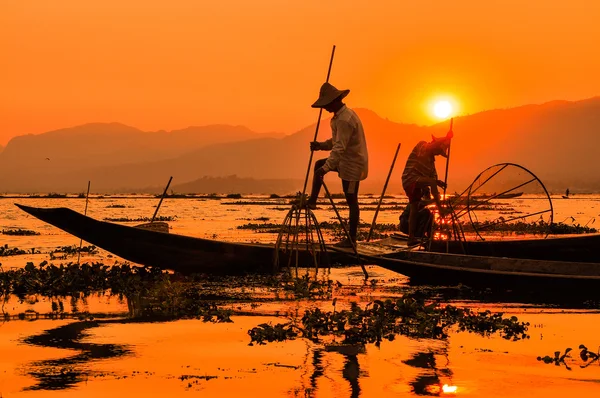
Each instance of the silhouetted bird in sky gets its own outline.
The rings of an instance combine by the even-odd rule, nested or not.
[[[45,157],[45,160],[49,160],[51,159],[47,157],[46,159]]]

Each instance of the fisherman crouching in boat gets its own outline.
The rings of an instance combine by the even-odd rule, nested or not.
[[[449,147],[450,141],[453,135],[451,131],[445,137],[439,138],[432,136],[432,142],[421,141],[414,147],[407,160],[402,177],[402,184],[409,201],[410,209],[408,224],[408,246],[419,244],[420,240],[417,237],[416,230],[418,222],[419,205],[426,189],[430,189],[434,200],[441,215],[443,216],[445,211],[441,204],[440,195],[438,189],[438,185],[443,189],[447,186],[444,182],[438,179],[435,163],[435,156],[442,156],[447,157],[447,151]]]
[[[332,138],[323,142],[310,142],[310,151],[331,151],[328,158],[315,161],[312,189],[306,206],[315,210],[324,175],[331,171],[337,171],[342,181],[342,185],[349,211],[349,235],[352,242],[346,239],[337,245],[343,247],[350,247],[355,246],[360,213],[358,200],[359,182],[366,179],[368,174],[368,155],[366,139],[361,121],[356,113],[342,102],[350,90],[339,90],[329,83],[325,83],[321,86],[319,97],[311,107],[316,108],[323,108],[327,111],[334,114],[330,122],[332,134]]]

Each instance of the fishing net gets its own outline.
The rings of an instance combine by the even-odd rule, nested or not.
[[[489,237],[518,237],[526,234],[545,237],[550,233],[553,220],[553,208],[550,196],[542,182],[529,170],[519,165],[510,163],[502,163],[490,167],[479,174],[470,185],[462,194],[449,198],[448,202],[453,210],[456,222],[460,225],[465,236],[470,236],[480,239],[485,239]]]

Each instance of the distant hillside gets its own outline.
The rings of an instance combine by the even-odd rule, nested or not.
[[[0,168],[18,173],[31,174],[43,173],[47,174],[127,163],[145,162],[171,158],[205,146],[262,137],[283,136],[275,133],[265,134],[256,133],[243,126],[215,125],[189,127],[185,129],[170,131],[146,132],[118,123],[92,123],[84,125],[49,132],[37,135],[26,135],[12,138],[0,156]]]
[[[293,194],[298,190],[298,186],[302,185],[303,181],[299,179],[266,179],[240,178],[235,175],[224,177],[205,177],[189,182],[172,186],[172,191],[177,193],[184,194],[192,193],[205,194],[217,193],[224,194],[238,193],[243,194]]]
[[[222,177],[237,175],[239,179],[274,180],[296,180],[298,185],[290,191],[301,190],[309,156],[308,144],[314,134],[315,125],[313,124],[291,135],[282,137],[268,137],[256,135],[235,141],[215,143],[195,149],[190,143],[186,151],[170,157],[165,154],[179,146],[171,142],[174,138],[166,133],[145,133],[127,132],[128,126],[117,125],[127,136],[149,134],[165,134],[164,151],[154,145],[151,159],[142,159],[142,155],[127,156],[128,150],[124,151],[119,161],[112,160],[103,164],[86,165],[85,161],[77,162],[70,161],[66,158],[73,149],[61,152],[63,167],[54,169],[49,166],[55,159],[37,161],[35,167],[14,167],[17,158],[31,156],[31,148],[12,146],[10,156],[6,155],[15,138],[0,156],[0,164],[5,171],[9,166],[13,172],[0,174],[0,190],[13,192],[54,191],[80,192],[90,179],[95,192],[135,191],[150,186],[160,186],[171,176],[179,183],[198,180],[203,177]],[[558,101],[540,105],[530,105],[509,109],[493,110],[455,118],[449,177],[450,191],[460,191],[482,170],[494,164],[504,162],[518,163],[530,169],[553,191],[562,192],[568,187],[573,191],[600,192],[600,170],[593,165],[600,142],[600,97],[587,100],[574,102]],[[366,109],[357,109],[366,130],[370,160],[370,173],[361,190],[378,194],[386,177],[397,144],[401,142],[402,146],[388,192],[402,192],[400,177],[407,157],[418,140],[431,140],[431,134],[444,135],[450,123],[446,122],[431,126],[420,126],[391,122]],[[124,147],[120,134],[105,135],[105,142],[93,144],[101,148]],[[329,118],[320,123],[319,141],[330,137]],[[241,181],[231,181],[231,189],[222,188],[224,192],[238,192]],[[440,158],[438,162],[439,175],[444,175],[445,160]],[[326,152],[315,152],[315,159],[328,156]],[[328,177],[331,186],[340,185],[334,177]],[[42,156],[42,149],[36,145],[37,156]],[[143,140],[137,141],[131,138],[131,148]],[[101,158],[100,149],[95,149]]]

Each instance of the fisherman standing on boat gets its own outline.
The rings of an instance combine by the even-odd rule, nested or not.
[[[419,204],[423,196],[424,191],[429,188],[440,213],[443,214],[444,210],[441,205],[440,197],[438,186],[444,189],[446,186],[445,182],[438,179],[435,163],[435,156],[442,156],[447,157],[447,152],[453,133],[450,131],[444,138],[437,138],[432,136],[432,142],[421,141],[415,146],[408,158],[402,176],[402,184],[408,198],[410,206],[409,222],[408,229],[408,240],[407,244],[411,246],[419,243],[419,239],[416,238],[416,232]]]
[[[329,83],[325,83],[321,86],[319,97],[311,107],[316,108],[323,108],[327,111],[334,114],[330,122],[332,134],[332,138],[323,142],[310,142],[310,151],[317,151],[322,150],[331,151],[328,158],[315,161],[312,189],[306,206],[315,210],[319,193],[321,188],[324,175],[331,171],[337,171],[342,181],[342,185],[349,211],[349,234],[352,241],[345,240],[338,245],[351,248],[356,242],[357,231],[360,214],[358,200],[359,182],[367,178],[368,172],[368,154],[366,140],[362,124],[357,114],[345,105],[342,101],[348,94],[350,90],[339,90]]]

